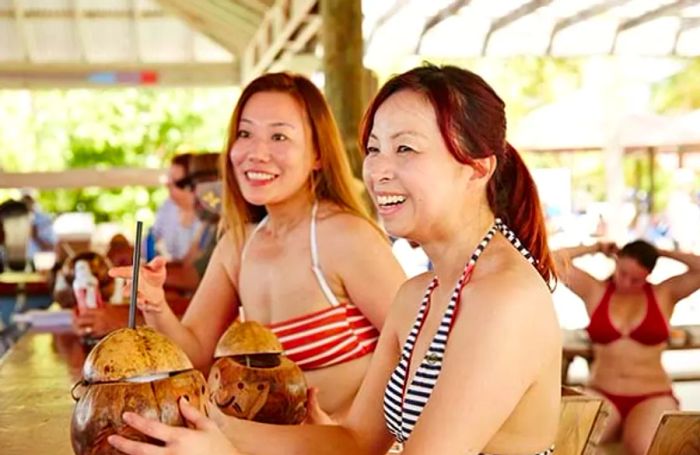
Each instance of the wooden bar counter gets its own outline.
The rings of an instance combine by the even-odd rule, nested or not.
[[[71,387],[80,377],[80,372],[85,356],[85,352],[77,337],[69,333],[28,333],[24,334],[5,356],[0,361],[0,455],[41,455],[45,454],[62,455],[73,455],[70,439],[70,422],[74,403],[70,393]]]

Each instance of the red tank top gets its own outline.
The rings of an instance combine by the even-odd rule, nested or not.
[[[614,325],[610,317],[609,310],[611,298],[615,290],[615,284],[610,280],[603,297],[591,316],[589,325],[587,329],[592,342],[598,344],[608,344],[625,336],[642,344],[651,346],[668,341],[670,331],[666,319],[662,313],[650,284],[646,283],[644,287],[644,292],[646,296],[646,313],[642,322],[627,335],[622,334]]]

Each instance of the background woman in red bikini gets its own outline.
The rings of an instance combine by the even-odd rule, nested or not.
[[[679,252],[661,251],[645,241],[635,241],[618,250],[614,244],[605,243],[564,249],[555,252],[559,277],[576,294],[583,299],[590,318],[588,330],[595,351],[588,386],[591,392],[602,396],[612,404],[612,414],[603,437],[604,442],[621,437],[626,451],[630,455],[645,455],[663,411],[678,409],[679,404],[671,389],[671,381],[662,366],[661,355],[669,338],[669,321],[676,303],[700,288],[700,257]],[[599,252],[617,258],[614,274],[606,280],[600,281],[570,263],[572,258]],[[668,279],[657,285],[650,284],[647,280],[660,255],[685,263],[689,267],[685,273]]]
[[[277,333],[287,354],[304,369],[309,385],[318,390],[318,401],[325,412],[337,416],[349,407],[365,375],[389,306],[405,277],[400,266],[391,253],[389,242],[369,216],[361,201],[334,119],[321,92],[305,77],[283,73],[263,75],[250,83],[241,94],[230,123],[228,144],[221,161],[224,181],[224,213],[225,233],[215,248],[204,276],[181,323],[168,307],[161,287],[165,279],[164,261],[157,258],[144,268],[139,285],[139,306],[148,324],[167,335],[182,347],[199,369],[208,369],[218,339],[231,322],[242,313],[249,319],[270,325]],[[131,277],[131,266],[111,271],[113,276]]]

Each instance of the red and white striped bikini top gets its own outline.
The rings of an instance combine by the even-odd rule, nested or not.
[[[312,210],[310,228],[310,239],[312,262],[312,269],[321,289],[329,304],[328,308],[284,321],[270,323],[268,326],[279,339],[287,356],[304,370],[308,370],[327,367],[356,359],[371,353],[375,350],[379,335],[378,331],[353,303],[341,303],[333,293],[320,267],[316,230],[316,216],[319,205],[316,201]],[[266,217],[256,227],[251,234],[242,251],[241,265],[250,241],[261,227],[268,221]]]

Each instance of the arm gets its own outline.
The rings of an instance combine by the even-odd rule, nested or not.
[[[213,254],[212,259],[199,287],[195,293],[181,322],[166,302],[163,288],[166,276],[165,260],[159,256],[141,269],[139,284],[139,307],[143,312],[146,323],[170,338],[183,349],[192,361],[195,367],[205,369],[210,365],[214,349],[219,337],[236,316],[238,305],[238,295],[232,280],[238,263],[238,253],[230,235],[226,235],[219,242]],[[110,269],[110,276],[130,279],[132,270],[130,266]]]
[[[659,254],[687,265],[688,269],[685,273],[672,277],[662,282],[659,286],[668,289],[674,304],[700,289],[700,256],[676,251],[659,250]]]
[[[230,235],[225,235],[216,247],[206,271],[180,323],[172,311],[163,312],[161,317],[157,316],[153,318],[146,317],[147,323],[172,338],[179,345],[183,348],[193,362],[196,368],[205,368],[210,365],[216,344],[221,335],[237,316],[239,303],[237,291],[231,278],[233,271],[231,262],[238,263],[238,252]],[[230,258],[236,258],[233,262]]]
[[[450,336],[440,377],[427,404],[404,449],[404,455],[415,455],[424,453],[474,455],[486,449],[532,386],[558,369],[560,346],[555,342],[561,337],[552,308],[551,298],[546,291],[514,273],[502,273],[463,291],[462,308]],[[521,410],[520,417],[526,419],[541,412]],[[541,403],[542,407],[555,406],[558,415],[558,401]],[[501,448],[500,453],[512,451]]]
[[[406,279],[404,272],[392,253],[389,243],[379,232],[363,219],[352,215],[340,214],[330,219],[324,227],[320,256],[339,275],[343,286],[351,302],[356,305],[377,329],[381,330],[390,307],[396,296],[397,291]]]
[[[553,252],[556,268],[556,272],[560,280],[583,300],[587,301],[591,291],[597,287],[600,282],[595,278],[586,272],[577,267],[573,263],[573,259],[580,256],[602,252],[610,255],[614,251],[609,244],[598,243],[587,246],[580,246],[560,249]]]

